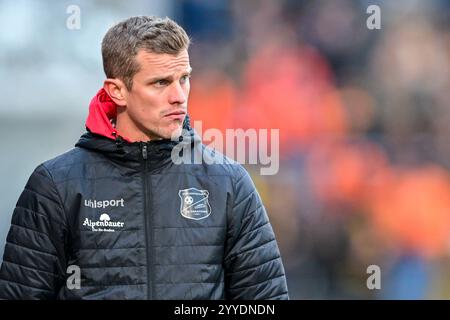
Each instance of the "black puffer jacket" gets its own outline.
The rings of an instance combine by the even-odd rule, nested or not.
[[[276,241],[264,207],[247,172],[239,165],[229,161],[224,164],[174,164],[170,155],[176,143],[169,140],[141,143],[128,143],[87,131],[81,138],[74,149],[42,164],[34,171],[18,201],[13,215],[0,273],[0,298],[15,299],[288,299],[284,270]],[[69,289],[65,282],[73,271],[67,272],[67,268],[72,265],[80,267],[81,281],[79,289]],[[201,144],[184,141],[197,151],[204,150],[207,158],[213,154]]]

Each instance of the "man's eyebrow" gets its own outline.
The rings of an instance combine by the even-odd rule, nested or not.
[[[156,82],[162,80],[172,80],[173,76],[171,75],[163,75],[159,76],[155,76],[147,79],[146,82],[151,83]]]
[[[152,83],[160,80],[169,80],[169,81],[173,79],[173,74],[167,74],[169,75],[165,75],[155,76],[148,79],[147,80],[146,82]],[[188,74],[189,76],[192,72],[192,67],[188,67],[183,73],[184,74]]]

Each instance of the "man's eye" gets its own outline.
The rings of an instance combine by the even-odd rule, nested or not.
[[[185,75],[181,77],[180,82],[183,83],[185,83],[188,79],[189,81],[190,76],[191,75]]]
[[[155,85],[160,86],[164,86],[168,84],[168,81],[163,79],[161,80],[157,80],[155,83]]]

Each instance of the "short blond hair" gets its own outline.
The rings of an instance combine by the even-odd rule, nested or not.
[[[104,71],[107,78],[120,78],[124,83],[129,91],[132,87],[132,80],[135,74],[139,71],[140,67],[136,61],[135,57],[140,49],[148,50],[150,52],[160,54],[178,54],[182,51],[189,48],[190,40],[184,29],[168,17],[162,18],[151,16],[135,16],[122,21],[110,28],[105,35],[102,41],[102,55]]]

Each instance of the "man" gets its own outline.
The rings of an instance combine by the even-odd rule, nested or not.
[[[0,298],[13,299],[287,299],[288,295],[283,265],[273,232],[260,198],[247,172],[239,165],[227,159],[221,164],[174,163],[173,151],[191,148],[192,154],[200,152],[205,160],[215,154],[203,145],[191,127],[187,115],[187,104],[190,86],[189,39],[184,30],[172,20],[141,16],[130,18],[112,27],[102,41],[103,64],[107,79],[98,94],[92,99],[86,124],[87,130],[72,150],[42,164],[35,169],[18,201],[14,211],[0,272]],[[191,139],[183,139],[183,130]],[[81,281],[75,280],[78,273]]]

